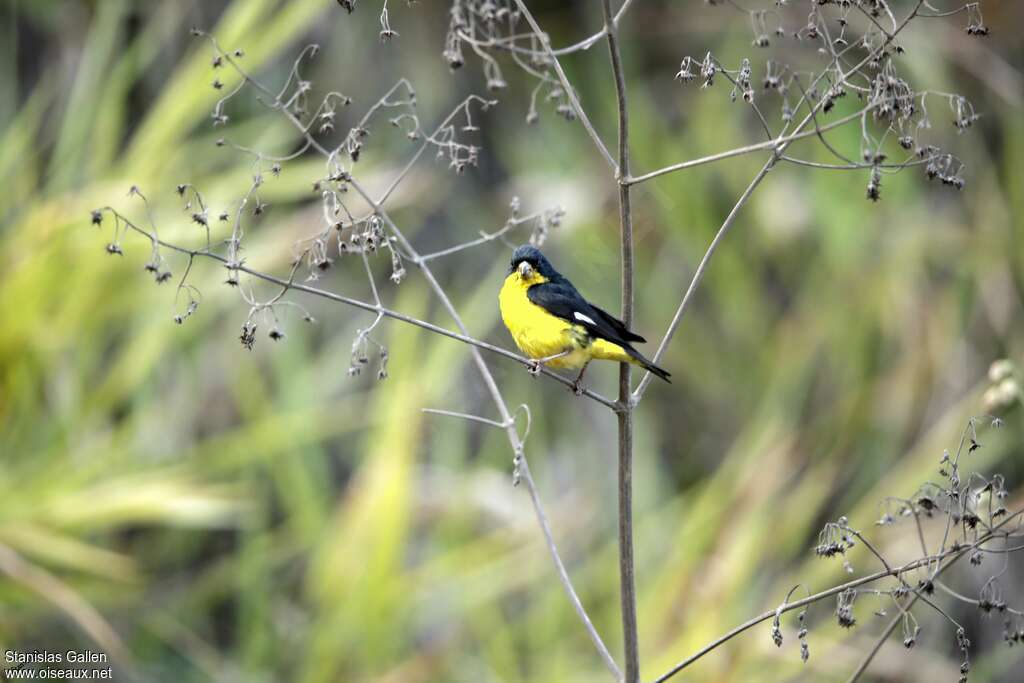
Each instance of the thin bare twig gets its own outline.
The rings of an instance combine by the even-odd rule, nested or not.
[[[598,150],[613,169],[618,170],[618,165],[599,135],[581,105],[575,90],[569,81],[558,59],[551,47],[549,37],[541,29],[523,0],[515,0],[518,7],[542,46],[545,54],[550,61],[576,115],[593,141]],[[609,25],[606,23],[606,33]]]
[[[672,319],[669,326],[652,359],[653,363],[657,364],[677,330],[695,292],[702,280],[708,266],[716,251],[733,224],[740,210],[748,201],[757,187],[764,179],[776,162],[777,158],[774,153],[757,174],[737,201],[719,229],[702,258]],[[648,372],[644,376],[631,397],[631,402],[634,406],[641,400],[654,375]]]
[[[762,142],[744,146],[667,166],[635,177],[625,176],[624,182],[631,185],[641,183],[666,174],[688,169],[734,157],[765,150],[771,150],[781,145],[787,145],[794,141],[817,136],[821,133],[844,125],[861,117],[866,113],[870,111],[870,107],[866,107],[821,127],[815,131],[796,132],[787,136],[782,136]]]
[[[509,425],[505,422],[500,422],[479,416],[453,411],[429,408],[421,408],[421,412],[450,417],[476,422],[501,429],[504,429]]]
[[[338,294],[313,286],[295,282],[239,264],[231,264],[227,258],[207,250],[193,250],[155,238],[143,228],[138,226],[110,206],[101,209],[116,216],[130,229],[146,237],[160,246],[188,256],[209,258],[230,267],[234,270],[282,287],[284,292],[292,290],[342,303],[425,329],[429,331],[502,356],[518,362],[528,368],[534,367],[532,360],[503,348],[475,338],[469,335],[451,331],[435,324],[410,316],[383,306]],[[618,410],[619,404],[595,392],[586,391],[585,395],[613,410]],[[573,381],[543,367],[540,372],[570,388],[573,388]]]

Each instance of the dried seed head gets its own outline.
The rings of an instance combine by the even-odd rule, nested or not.
[[[880,197],[881,179],[881,174],[878,168],[874,167],[872,170],[868,184],[866,194],[867,198],[875,202],[879,201]]]
[[[691,68],[693,65],[693,60],[687,56],[682,60],[679,70],[675,76],[675,79],[681,82],[686,83],[693,81],[696,77]]]
[[[255,342],[255,335],[257,327],[252,321],[247,321],[243,324],[241,333],[239,338],[243,346],[248,350],[252,350]]]
[[[836,614],[838,623],[843,628],[851,628],[857,623],[853,613],[853,604],[856,598],[856,591],[852,589],[848,589],[838,594]]]

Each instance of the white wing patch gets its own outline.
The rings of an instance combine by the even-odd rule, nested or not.
[[[595,321],[586,315],[576,311],[574,314],[574,318],[581,321],[588,323],[592,325],[596,325]]]

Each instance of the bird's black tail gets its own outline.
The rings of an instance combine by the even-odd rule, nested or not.
[[[623,346],[627,352],[635,361],[639,365],[656,376],[668,383],[672,383],[669,378],[671,376],[669,372],[657,366],[629,345]]]

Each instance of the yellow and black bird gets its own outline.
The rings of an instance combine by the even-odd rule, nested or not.
[[[503,320],[520,350],[534,360],[533,373],[538,372],[542,364],[555,368],[581,369],[574,383],[575,392],[580,393],[580,381],[590,361],[596,358],[637,364],[668,383],[670,374],[647,359],[632,346],[630,342],[645,342],[644,338],[630,331],[623,322],[585,300],[569,280],[557,272],[541,252],[533,246],[524,245],[516,248],[512,256],[509,272],[499,293],[499,305]]]

